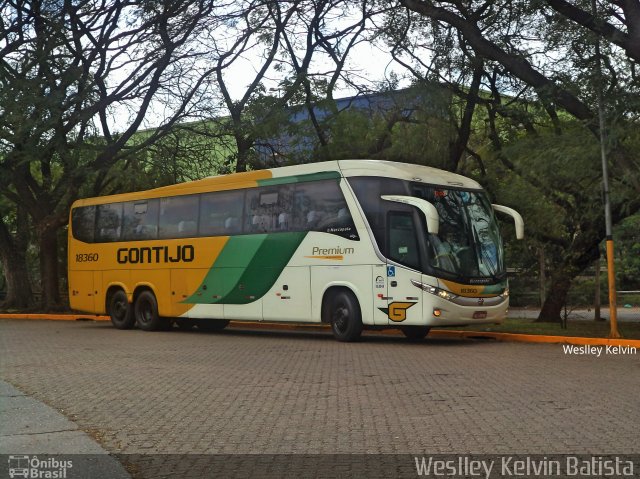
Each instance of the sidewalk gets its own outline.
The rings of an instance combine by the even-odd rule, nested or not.
[[[2,419],[0,427],[0,455],[8,455],[0,466],[0,477],[8,477],[12,457],[18,456],[45,461],[48,455],[59,461],[66,460],[71,461],[71,466],[67,477],[111,478],[120,479],[131,478],[120,462],[109,455],[105,450],[74,423],[52,408],[18,390],[8,383],[0,379],[0,415]],[[45,467],[41,472],[47,472]]]

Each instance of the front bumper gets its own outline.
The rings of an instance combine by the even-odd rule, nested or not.
[[[483,304],[479,304],[479,298],[464,298],[473,301],[469,301],[464,305],[438,298],[434,298],[424,303],[423,316],[427,325],[432,326],[465,326],[471,324],[490,324],[501,323],[505,318],[508,310],[509,302],[508,297],[496,297],[494,301],[487,301],[495,298],[484,298]]]

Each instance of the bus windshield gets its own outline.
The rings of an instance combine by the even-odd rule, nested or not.
[[[369,177],[349,178],[351,185],[366,216],[381,253],[389,259],[431,275],[470,284],[475,283],[494,283],[503,279],[505,274],[502,243],[492,207],[484,191],[432,185],[395,179]],[[439,231],[437,235],[428,233],[424,219],[417,213],[417,209],[403,204],[381,200],[381,195],[405,195],[424,199],[434,205],[439,215]],[[411,221],[415,237],[415,253],[411,251],[411,246],[403,238],[402,255],[397,255],[397,229],[393,223],[397,210],[413,215],[413,219],[405,217],[405,221]]]
[[[412,183],[412,195],[431,202],[435,206],[440,218],[439,235],[427,234],[427,254],[429,265],[435,269],[463,278],[486,277],[498,279],[504,275],[504,268],[502,243],[491,205],[484,192],[449,189]]]

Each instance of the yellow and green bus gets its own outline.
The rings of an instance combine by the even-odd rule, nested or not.
[[[364,328],[399,328],[408,338],[424,338],[431,327],[502,322],[508,307],[508,285],[501,238],[493,211],[505,212],[515,220],[517,237],[524,235],[522,217],[510,208],[491,204],[480,185],[469,178],[429,167],[373,160],[341,160],[217,176],[145,191],[78,200],[71,207],[68,241],[69,296],[72,309],[109,316],[116,328],[164,329],[176,324],[179,328],[222,329],[231,321],[329,323],[337,340],[356,341]]]

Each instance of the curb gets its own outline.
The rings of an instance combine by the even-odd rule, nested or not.
[[[18,319],[41,320],[62,320],[66,321],[81,320],[95,320],[104,321],[111,319],[107,316],[84,314],[43,314],[39,313],[29,314],[4,314],[0,314],[0,319]]]
[[[429,334],[428,338],[473,339],[493,339],[497,341],[512,342],[563,344],[604,346],[627,346],[640,348],[640,340],[560,336],[556,336],[521,334],[479,331],[463,331],[434,329]],[[0,319],[56,320],[77,321],[108,321],[110,317],[102,315],[78,314],[0,314]],[[231,326],[240,329],[294,330],[299,331],[329,331],[329,326],[313,324],[306,325],[300,324],[289,324],[235,321],[231,321]],[[382,334],[400,335],[401,333],[394,329],[375,331]]]

